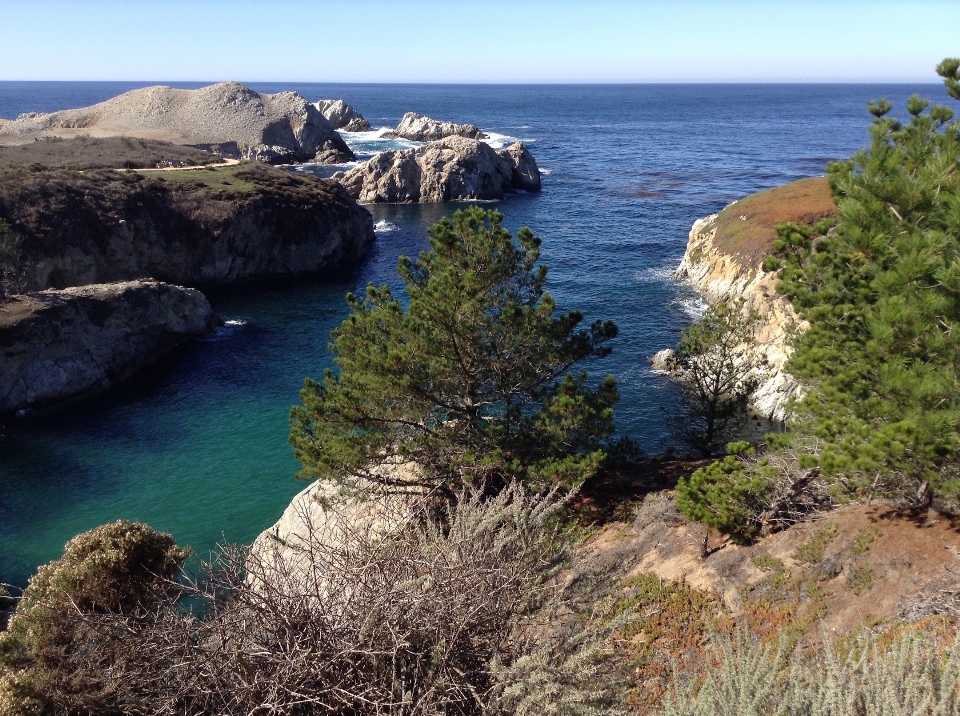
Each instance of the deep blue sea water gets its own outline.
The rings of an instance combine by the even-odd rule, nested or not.
[[[749,193],[803,177],[824,174],[826,161],[847,156],[868,142],[866,102],[884,95],[900,106],[913,91],[940,101],[946,94],[939,85],[661,85],[521,86],[253,84],[254,89],[270,92],[294,88],[309,99],[344,98],[376,126],[394,126],[406,111],[476,124],[504,143],[518,137],[529,146],[544,173],[542,193],[511,196],[495,205],[513,230],[526,224],[543,237],[542,261],[550,267],[550,288],[561,309],[581,309],[587,320],[614,318],[621,331],[612,356],[589,367],[594,374],[615,374],[622,394],[616,423],[650,452],[660,449],[664,435],[660,407],[675,400],[672,387],[648,368],[648,356],[672,344],[697,313],[699,302],[691,290],[668,279],[682,255],[692,222]],[[219,291],[210,295],[215,310],[230,323],[215,339],[194,343],[106,395],[12,423],[0,441],[0,582],[22,585],[39,564],[58,556],[66,540],[80,532],[116,518],[144,521],[204,553],[221,540],[249,541],[275,520],[302,484],[292,478],[298,466],[287,443],[287,417],[305,375],[318,376],[327,364],[328,334],[348,313],[342,296],[371,282],[401,288],[395,269],[398,255],[413,255],[427,247],[425,228],[456,209],[455,205],[381,206],[370,207],[378,224],[378,241],[365,263],[310,280]],[[146,83],[0,83],[0,117],[89,105]],[[386,145],[346,134],[358,153],[367,155]]]

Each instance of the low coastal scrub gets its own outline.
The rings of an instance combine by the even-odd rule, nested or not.
[[[553,594],[550,579],[567,554],[571,537],[556,519],[563,502],[555,491],[536,497],[515,483],[489,499],[479,489],[460,493],[448,510],[423,512],[387,533],[371,522],[364,529],[333,514],[313,526],[298,550],[276,542],[254,549],[224,548],[198,579],[171,579],[186,555],[170,538],[141,525],[115,523],[82,535],[69,543],[63,557],[45,567],[32,579],[0,644],[0,715],[57,714],[255,713],[298,714],[324,712],[362,714],[514,714],[534,686],[540,713],[592,714],[614,698],[606,686],[551,661],[533,646],[541,626],[534,615]],[[582,640],[568,643],[574,663],[587,664],[599,654]]]
[[[12,164],[35,170],[42,169],[66,169],[73,170],[154,168],[159,165],[176,166],[198,166],[218,163],[222,161],[220,157],[201,150],[160,141],[127,137],[78,137],[70,139],[55,139],[47,138],[20,145],[0,146],[0,165]]]
[[[863,635],[852,643],[835,646],[830,637],[823,637],[824,650],[811,655],[788,649],[783,642],[764,644],[745,634],[716,637],[712,657],[704,662],[705,674],[698,680],[676,683],[673,693],[666,699],[661,713],[667,716],[948,716],[960,710],[960,639],[946,640],[934,631],[906,630],[892,637]]]

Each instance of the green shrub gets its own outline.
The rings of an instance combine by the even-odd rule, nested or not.
[[[696,471],[688,478],[681,478],[677,486],[677,508],[689,519],[699,522],[728,535],[737,543],[748,542],[757,535],[761,527],[760,517],[772,488],[770,469],[765,460],[751,464],[743,460],[740,456],[752,456],[756,452],[747,442],[728,443],[727,449],[729,454],[722,459]]]

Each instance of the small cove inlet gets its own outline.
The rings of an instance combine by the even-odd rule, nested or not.
[[[617,425],[649,451],[659,451],[664,433],[659,407],[675,400],[672,385],[649,368],[648,356],[673,344],[698,307],[698,297],[687,286],[670,281],[669,272],[680,260],[692,222],[749,193],[802,177],[823,174],[827,160],[846,156],[867,141],[866,101],[885,95],[899,104],[915,90],[929,97],[930,87],[829,85],[446,86],[250,84],[259,91],[294,89],[309,98],[344,97],[376,126],[394,126],[406,110],[471,123],[498,136],[522,138],[545,171],[542,194],[516,194],[495,205],[511,230],[527,225],[543,237],[542,261],[550,267],[550,288],[561,309],[581,309],[587,321],[612,318],[621,329],[612,356],[589,367],[593,375],[615,374],[622,394]],[[379,239],[365,262],[297,283],[237,287],[208,294],[214,308],[229,324],[216,337],[190,345],[101,397],[8,423],[0,440],[0,581],[22,586],[38,565],[60,555],[64,542],[79,532],[116,519],[144,521],[204,554],[220,540],[248,542],[274,521],[303,485],[292,478],[298,466],[287,443],[287,415],[305,376],[318,376],[328,364],[328,333],[347,315],[344,294],[372,283],[401,287],[395,271],[398,255],[414,255],[426,247],[425,229],[457,205],[387,206],[371,206]],[[130,88],[109,83],[0,83],[0,118],[27,111],[90,104]],[[356,151],[377,152],[376,140],[364,135]]]

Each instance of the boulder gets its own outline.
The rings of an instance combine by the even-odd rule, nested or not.
[[[214,329],[215,317],[207,300],[200,292],[151,280],[140,280],[120,283],[91,285],[58,290],[50,290],[6,298],[0,302],[0,414],[8,414],[24,408],[39,407],[105,389],[189,338],[207,335]]]
[[[347,145],[317,108],[295,92],[261,94],[235,82],[225,82],[194,90],[175,89],[164,86],[154,86],[131,91],[93,106],[50,113],[28,113],[0,127],[0,144],[19,144],[50,136],[70,137],[82,134],[96,137],[125,136],[162,140],[212,151],[231,158],[256,160],[272,163],[313,161],[319,152],[329,161],[335,149],[337,162],[352,161],[355,157]]]
[[[365,491],[344,490],[330,480],[316,480],[294,497],[277,522],[262,532],[252,544],[247,564],[249,583],[254,584],[274,581],[273,576],[278,574],[287,577],[281,583],[296,585],[300,579],[312,579],[309,589],[319,586],[318,579],[327,571],[329,554],[357,544],[379,542],[383,536],[401,529],[412,519],[423,513],[429,493],[420,487],[382,492],[369,489]],[[415,462],[398,462],[373,468],[373,472],[388,475],[391,479],[412,480],[418,476],[419,468]]]
[[[394,131],[380,135],[386,139],[395,139],[400,138],[415,141],[429,142],[453,136],[457,136],[475,139],[484,139],[488,137],[472,124],[460,124],[432,119],[428,117],[424,117],[414,112],[407,112]]]
[[[349,132],[371,131],[371,124],[354,108],[341,99],[336,100],[328,99],[318,101],[314,105],[329,122],[334,129]]]
[[[384,152],[348,172],[334,175],[352,196],[362,203],[419,203],[465,200],[499,200],[506,194],[520,190],[539,191],[540,176],[535,159],[520,142],[497,152],[484,142],[460,137],[449,137],[417,148]]]

